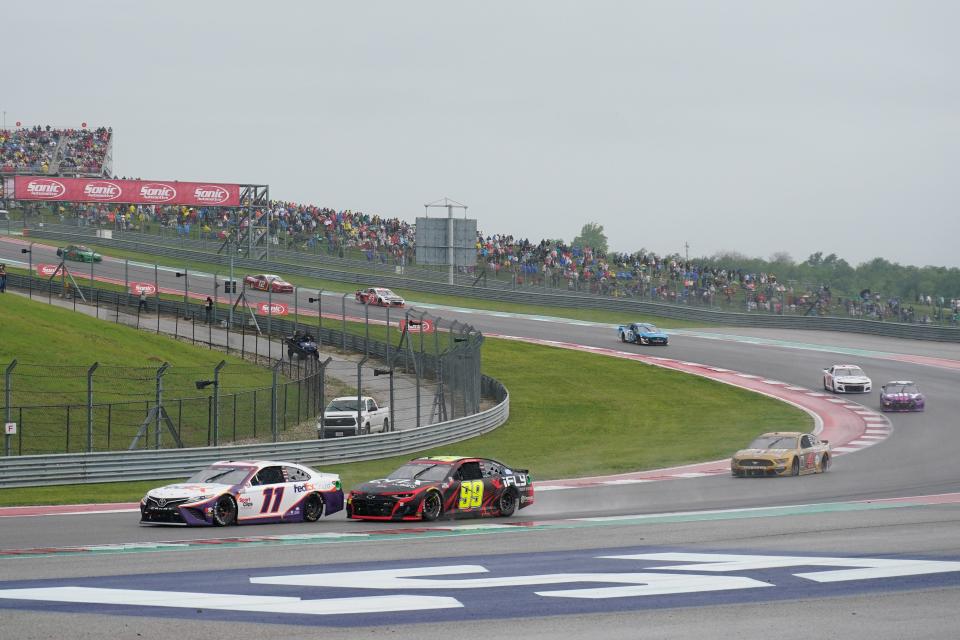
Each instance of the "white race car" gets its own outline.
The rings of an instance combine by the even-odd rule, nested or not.
[[[836,393],[868,393],[872,391],[872,381],[858,365],[840,364],[823,370],[823,389]]]
[[[140,502],[141,523],[152,524],[211,525],[220,526],[235,524],[269,522],[312,522],[343,509],[344,497],[339,476],[331,473],[323,473],[297,463],[252,460],[248,461],[221,461],[199,471],[184,482],[150,490]]]

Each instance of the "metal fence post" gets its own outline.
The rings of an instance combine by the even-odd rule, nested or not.
[[[164,362],[161,367],[157,370],[156,377],[155,434],[155,449],[159,450],[161,446],[161,415],[163,412],[163,406],[162,402],[163,386],[162,380],[165,372],[170,366],[168,362]]]
[[[357,363],[357,435],[362,435],[362,419],[361,421],[363,407],[362,402],[362,366],[369,360],[369,356],[365,356]]]
[[[270,410],[271,422],[272,442],[278,442],[277,405],[277,394],[279,370],[284,361],[280,360],[272,368],[271,408]]]
[[[318,438],[323,439],[324,437],[324,420],[326,403],[325,400],[325,374],[327,366],[331,361],[333,357],[328,357],[324,362],[320,364],[319,386],[320,404],[320,416],[318,432]]]
[[[214,368],[214,395],[213,418],[213,432],[214,446],[219,446],[219,442],[220,392],[220,372],[227,364],[224,359]]]
[[[93,376],[94,372],[98,367],[100,363],[96,362],[88,369],[87,376],[87,452],[93,452]]]
[[[341,304],[342,326],[342,351],[346,353],[346,310],[345,306],[346,300],[349,294],[345,293],[342,297]]]
[[[17,361],[15,358],[7,367],[5,373],[5,422],[11,422],[12,384],[12,372],[17,365]],[[11,454],[11,434],[5,434],[4,455],[9,457]],[[22,429],[22,417],[20,428]]]

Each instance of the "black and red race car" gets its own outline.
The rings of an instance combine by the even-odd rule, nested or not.
[[[492,459],[450,456],[436,456],[415,459],[407,463],[384,478],[361,484],[349,493],[346,506],[347,518],[368,520],[415,520],[434,521],[441,517],[474,516],[508,516],[534,502],[533,484],[528,470],[513,468]]]

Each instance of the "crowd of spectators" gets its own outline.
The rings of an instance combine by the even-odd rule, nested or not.
[[[0,129],[0,173],[67,174],[81,174],[102,175],[113,129],[101,127],[96,129],[61,129],[38,125],[30,128]]]
[[[751,312],[847,316],[920,323],[960,321],[960,301],[919,296],[915,306],[865,290],[855,297],[835,296],[827,284],[814,285],[792,281],[781,282],[775,273],[753,272],[734,266],[723,268],[673,255],[661,255],[644,250],[634,253],[600,252],[555,240],[542,240],[536,243],[507,234],[478,235],[476,239],[477,264],[463,271],[499,279],[508,279],[517,286],[534,286],[691,305],[718,306]],[[269,228],[269,242],[283,247],[342,257],[346,251],[380,264],[415,264],[415,225],[396,218],[273,200],[264,210],[253,210],[257,226]],[[145,230],[154,226],[185,237],[202,237],[214,240],[241,239],[249,225],[245,210],[204,207],[64,203],[57,206],[62,221],[74,219],[81,225],[109,226],[122,230]]]
[[[37,126],[30,128],[4,129],[0,130],[0,171],[5,173],[22,172],[48,173],[62,134],[61,130],[53,129],[49,126],[44,127]]]
[[[829,285],[778,281],[776,274],[745,270],[735,265],[723,268],[686,259],[677,254],[661,255],[644,250],[633,253],[603,252],[550,239],[534,242],[507,234],[484,235],[481,231],[476,238],[477,265],[462,270],[486,277],[509,279],[517,286],[537,286],[617,297],[630,297],[674,303],[732,307],[748,311],[818,315],[837,313],[860,317],[918,322],[949,319],[956,323],[960,317],[960,300],[917,301],[917,308],[935,307],[940,317],[933,318],[896,298],[884,298],[868,291],[846,298],[832,295]],[[400,265],[415,263],[415,225],[397,218],[278,200],[252,212],[257,227],[269,229],[267,241],[275,245],[341,257],[361,255],[371,262]],[[57,129],[39,126],[0,131],[0,171],[100,175],[111,146],[112,128]],[[185,236],[240,240],[249,226],[248,209],[204,207],[57,203],[56,207],[62,222],[69,218],[82,225],[109,225],[118,229],[141,230],[155,226]]]
[[[100,127],[94,130],[84,129],[66,129],[63,134],[65,139],[63,144],[58,169],[60,173],[75,174],[91,174],[100,175],[103,171],[112,133],[112,128]]]

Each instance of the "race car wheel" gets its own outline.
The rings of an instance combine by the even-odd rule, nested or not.
[[[621,332],[620,335],[621,342],[625,343],[627,342],[625,333]]]
[[[237,506],[232,496],[224,495],[219,498],[214,508],[212,517],[213,523],[217,526],[227,526],[235,524],[237,516]]]
[[[799,458],[794,458],[792,463],[791,470],[791,476],[799,476],[800,468]]]
[[[432,522],[438,519],[442,510],[442,502],[440,494],[436,491],[429,491],[423,499],[422,514],[423,520]]]
[[[516,511],[517,503],[517,496],[515,491],[511,490],[503,491],[498,501],[498,508],[501,517],[510,517]]]
[[[310,522],[315,522],[320,519],[323,513],[324,506],[322,497],[315,493],[307,497],[303,506],[303,516],[305,521]]]
[[[822,458],[821,463],[821,467],[820,469],[821,473],[825,473],[828,471],[831,461],[830,456],[825,454]]]

